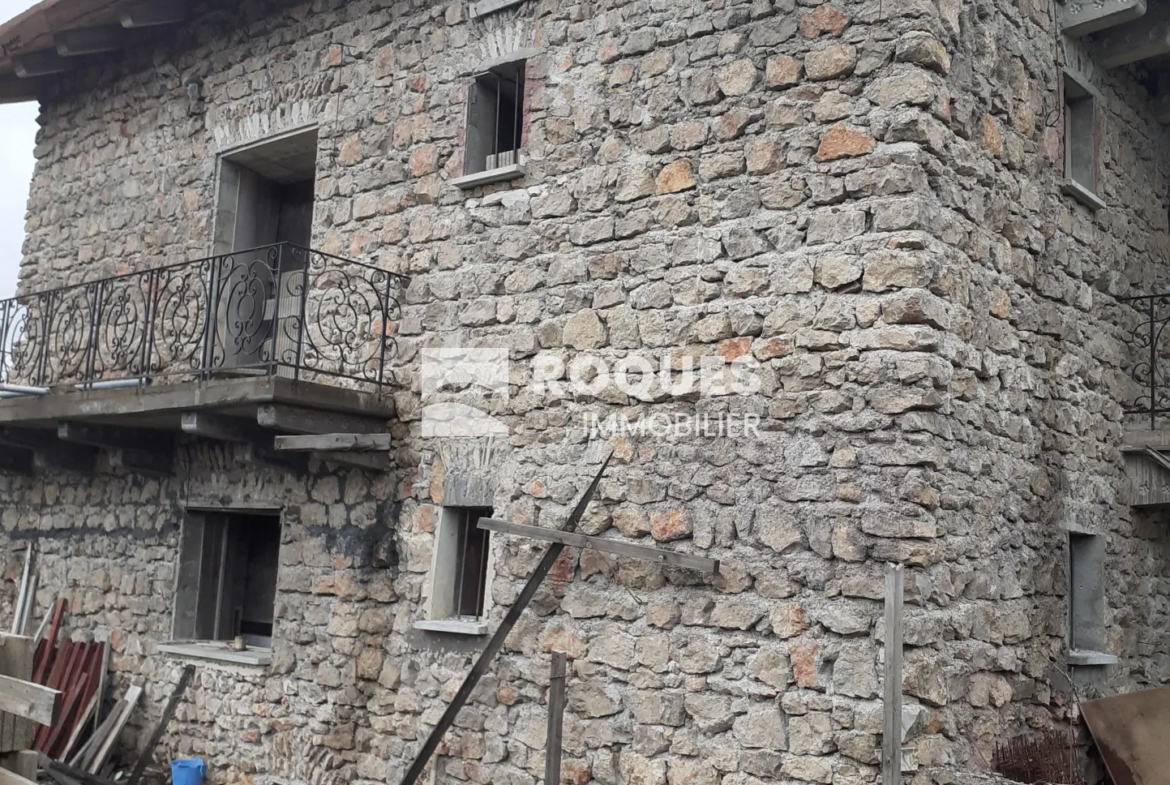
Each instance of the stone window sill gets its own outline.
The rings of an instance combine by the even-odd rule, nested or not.
[[[1089,189],[1072,179],[1066,179],[1061,182],[1061,191],[1066,195],[1071,197],[1085,206],[1094,211],[1105,208],[1106,203]]]
[[[1075,666],[1104,666],[1113,665],[1118,662],[1118,658],[1113,655],[1101,652],[1082,650],[1071,650],[1068,654],[1068,664]]]
[[[265,666],[270,665],[272,658],[271,649],[251,648],[241,651],[234,651],[226,643],[210,642],[174,642],[158,644],[157,648],[159,652],[178,657],[202,659],[240,665]]]
[[[453,620],[424,620],[417,621],[412,625],[414,629],[426,631],[460,635],[477,636],[487,635],[488,627],[486,623],[479,621]]]
[[[451,182],[460,189],[467,190],[484,185],[522,178],[525,174],[524,164],[517,163],[455,178]]]

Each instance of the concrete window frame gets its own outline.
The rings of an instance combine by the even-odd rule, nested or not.
[[[272,635],[258,637],[247,633],[240,634],[247,640],[247,648],[237,651],[232,642],[218,635],[213,639],[198,635],[201,614],[209,617],[202,620],[203,627],[208,621],[217,632],[223,630],[225,617],[220,608],[223,603],[225,567],[240,551],[228,547],[231,531],[230,524],[224,524],[219,535],[219,570],[207,561],[207,521],[217,517],[225,520],[261,517],[275,519],[278,540],[272,584],[273,618],[275,622],[275,603],[279,590],[280,539],[284,528],[283,509],[274,505],[247,505],[240,507],[188,504],[185,508],[176,555],[170,640],[157,644],[157,651],[174,657],[216,661],[224,664],[248,666],[267,666],[272,660]],[[209,571],[217,573],[209,587],[213,591],[205,597],[202,583]],[[215,599],[213,612],[208,615],[209,606],[200,607],[201,601]],[[236,564],[235,572],[243,574],[245,565]]]
[[[1117,657],[1106,652],[1107,644],[1105,582],[1106,539],[1103,535],[1066,526],[1068,554],[1068,663],[1077,666],[1105,666],[1117,663]]]
[[[1084,75],[1070,69],[1064,69],[1062,77],[1060,95],[1063,123],[1063,168],[1064,178],[1061,182],[1061,191],[1095,212],[1106,205],[1100,194],[1100,157],[1101,135],[1100,106],[1103,102],[1101,94]]]
[[[450,182],[459,188],[468,190],[485,185],[519,179],[525,176],[525,146],[528,111],[529,61],[537,50],[519,49],[480,63],[472,73],[467,90],[463,140],[463,174]],[[502,150],[501,133],[513,138],[506,144],[512,149]],[[511,84],[510,104],[500,100]]]
[[[431,565],[425,591],[426,619],[414,622],[413,627],[420,630],[461,635],[483,636],[489,631],[486,620],[492,608],[491,587],[496,569],[490,532],[474,528],[479,517],[491,517],[492,507],[482,505],[448,505],[439,508]],[[482,536],[482,562],[469,561],[465,546],[471,533]],[[466,613],[468,607],[460,608],[460,594],[465,590],[479,593],[480,612],[474,614]],[[472,584],[463,583],[470,580]]]

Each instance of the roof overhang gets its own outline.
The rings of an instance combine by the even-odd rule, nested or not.
[[[11,103],[35,99],[50,77],[82,66],[90,58],[133,46],[142,34],[136,31],[181,23],[188,17],[189,3],[182,0],[45,0],[0,26],[0,103]]]

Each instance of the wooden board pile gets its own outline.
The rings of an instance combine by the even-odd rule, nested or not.
[[[39,643],[34,661],[33,681],[60,692],[63,696],[60,716],[55,724],[37,726],[32,748],[58,760],[66,759],[75,749],[94,717],[99,713],[109,655],[109,646],[104,642],[78,643],[68,640],[57,642],[65,600],[58,600],[47,637]]]
[[[111,650],[106,641],[76,642],[61,635],[67,600],[59,599],[40,624],[35,636],[28,636],[37,578],[33,565],[33,547],[26,552],[11,634],[0,633],[0,785],[34,785],[39,767],[59,785],[119,785],[115,779],[130,785],[138,785],[194,673],[194,666],[187,665],[147,743],[135,761],[127,779],[115,774],[109,759],[115,743],[132,716],[144,689],[133,684],[102,719],[102,710]]]

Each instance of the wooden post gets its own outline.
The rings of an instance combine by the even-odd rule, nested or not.
[[[545,785],[559,785],[560,781],[562,748],[563,715],[565,704],[567,654],[561,651],[552,651],[548,709],[545,777]]]
[[[885,643],[883,748],[882,753],[882,785],[901,785],[902,707],[903,610],[904,570],[902,565],[888,564],[885,585]]]
[[[415,785],[446,732],[451,726],[495,656],[503,646],[505,640],[553,567],[565,546],[559,543],[552,543],[548,548],[494,634],[487,643],[449,705],[434,727],[401,781],[401,785]],[[564,531],[574,531],[596,491],[613,455],[611,452],[569,516]],[[136,785],[132,778],[129,785]]]

